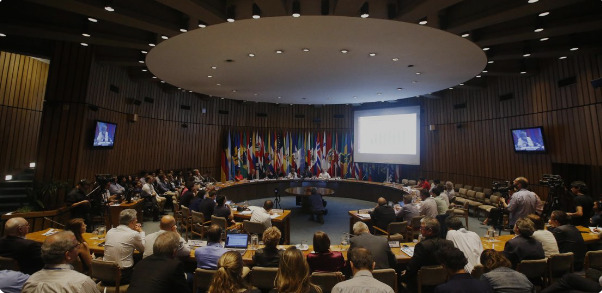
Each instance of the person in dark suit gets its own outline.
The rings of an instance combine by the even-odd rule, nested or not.
[[[516,269],[517,265],[523,260],[545,259],[545,255],[542,244],[534,238],[532,236],[535,230],[534,224],[529,218],[522,218],[517,220],[514,226],[514,231],[517,236],[507,242],[506,241],[503,254],[511,261],[513,269]]]
[[[24,238],[29,231],[29,223],[23,217],[16,217],[7,220],[5,224],[5,232],[6,236],[0,239],[0,256],[16,259],[19,265],[20,271],[30,275],[40,270],[45,265],[41,257],[41,244]]]
[[[356,222],[353,227],[354,234],[357,235],[350,239],[350,250],[356,247],[363,247],[369,250],[374,257],[375,263],[375,269],[395,268],[396,262],[395,256],[393,254],[386,238],[377,236],[370,234],[368,226],[362,222]]]
[[[187,283],[183,266],[179,260],[174,259],[180,244],[180,236],[175,232],[165,232],[158,236],[153,246],[153,254],[143,259],[134,267],[131,281],[127,293],[145,293],[192,292]]]
[[[424,217],[421,221],[421,233],[425,240],[421,241],[415,246],[412,258],[408,264],[406,270],[402,274],[402,279],[412,290],[412,292],[416,291],[417,284],[416,282],[418,272],[422,266],[439,265],[440,261],[437,257],[437,252],[442,249],[454,247],[453,241],[442,239],[438,237],[440,233],[440,223],[433,217]]]
[[[264,243],[265,247],[257,250],[253,256],[253,260],[255,265],[263,267],[278,267],[283,251],[278,249],[277,246],[280,240],[281,236],[280,230],[276,227],[269,227],[264,231],[262,240]]]
[[[438,257],[449,275],[449,279],[446,283],[439,285],[435,288],[434,293],[482,293],[493,292],[492,288],[486,281],[475,279],[468,273],[464,270],[464,266],[467,264],[467,260],[462,251],[454,247],[449,247],[442,250],[438,253]]]
[[[587,247],[579,230],[575,226],[571,225],[567,215],[564,211],[556,210],[551,213],[549,223],[551,227],[549,230],[554,236],[557,242],[560,253],[573,252],[574,256],[574,269],[578,271],[582,270],[584,262],[585,255],[587,251]]]
[[[388,227],[389,223],[394,222],[396,218],[395,210],[390,206],[387,205],[387,201],[384,197],[380,197],[377,202],[377,206],[374,209],[370,214],[372,223],[372,225],[386,231]]]

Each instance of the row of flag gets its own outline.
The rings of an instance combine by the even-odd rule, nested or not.
[[[358,163],[353,161],[353,136],[348,133],[322,131],[318,132],[306,131],[299,131],[295,132],[270,130],[261,131],[243,130],[230,130],[227,135],[221,161],[221,182],[233,180],[238,170],[244,178],[251,178],[258,171],[263,174],[270,172],[279,177],[288,175],[293,169],[300,175],[305,169],[317,177],[324,169],[333,177],[350,178],[380,182],[389,181],[399,181],[400,175],[400,166],[389,164]]]

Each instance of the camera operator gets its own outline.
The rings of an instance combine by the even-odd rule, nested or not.
[[[575,181],[571,183],[571,187],[570,191],[575,195],[574,202],[575,208],[575,212],[567,212],[567,214],[571,219],[571,223],[575,226],[583,226],[588,227],[590,224],[590,219],[592,215],[594,205],[593,200],[589,196],[585,194],[588,190],[587,185],[582,181]]]
[[[509,203],[506,203],[506,199],[503,197],[500,198],[501,205],[509,211],[509,225],[513,226],[518,219],[526,217],[527,215],[536,213],[540,214],[543,209],[542,203],[538,196],[533,192],[527,190],[528,184],[527,178],[523,177],[518,177],[513,182],[513,184],[518,191],[511,195]]]

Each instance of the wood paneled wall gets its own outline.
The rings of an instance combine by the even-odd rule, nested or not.
[[[589,81],[602,77],[600,65],[601,55],[594,53],[574,56],[567,59],[540,64],[540,70],[537,74],[488,80],[488,87],[482,90],[467,90],[457,89],[446,92],[445,97],[435,100],[429,99],[425,100],[426,123],[423,127],[426,138],[425,148],[428,158],[422,165],[422,172],[432,178],[446,178],[465,184],[489,186],[493,180],[510,180],[518,176],[526,176],[533,183],[538,181],[542,175],[551,173],[553,163],[566,163],[590,166],[602,166],[602,88],[594,89]],[[544,154],[514,153],[510,128],[543,126],[548,152]],[[558,80],[575,77],[575,84],[559,87]],[[601,192],[599,179],[588,183],[594,187],[595,192]],[[512,93],[513,99],[500,101],[499,96]],[[466,109],[454,109],[454,104],[466,103]],[[437,131],[428,131],[428,125],[436,125]],[[559,174],[569,178],[571,174]],[[544,193],[544,188],[535,188]]]
[[[29,163],[35,161],[37,149],[39,132],[49,64],[31,57],[5,52],[0,52],[0,175],[13,174],[18,171],[29,167]]]

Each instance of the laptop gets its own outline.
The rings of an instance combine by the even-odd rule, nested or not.
[[[245,253],[247,249],[248,245],[249,235],[247,234],[231,233],[227,233],[226,235],[225,248],[230,251],[235,251],[240,253],[241,255]]]

